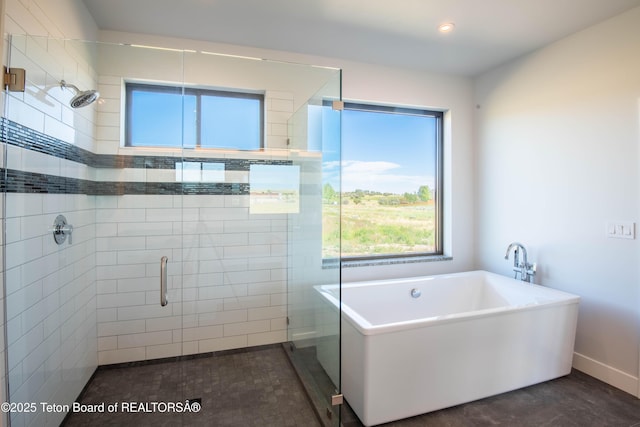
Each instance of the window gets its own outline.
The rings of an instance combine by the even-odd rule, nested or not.
[[[334,226],[323,229],[325,243],[322,247],[333,248],[339,247],[332,240],[341,237],[340,246],[343,259],[352,260],[433,255],[442,254],[442,177],[442,113],[435,111],[346,103],[342,116],[342,126],[341,193],[339,198],[329,181],[323,182],[323,202],[327,216],[339,213],[341,228],[339,237]],[[326,221],[327,225],[336,224],[330,217]],[[338,198],[341,204],[339,211],[335,207]],[[323,254],[329,258],[333,254]]]
[[[262,94],[257,94],[132,83],[126,83],[126,146],[147,147],[225,148],[248,150],[255,150],[263,148],[263,112],[264,98]]]

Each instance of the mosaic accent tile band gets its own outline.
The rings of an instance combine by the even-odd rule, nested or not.
[[[146,182],[98,182],[15,170],[7,169],[0,169],[0,191],[8,193],[34,193],[57,194],[112,195],[238,195],[249,195],[249,183],[195,183],[191,182],[183,183],[178,182],[170,183]]]
[[[103,195],[181,195],[249,195],[250,183],[193,182],[101,182],[2,168],[0,172],[0,191],[10,193],[37,193]],[[176,164],[184,161],[206,163],[223,163],[226,171],[248,171],[251,165],[261,164],[270,165],[291,165],[292,161],[286,160],[236,159],[191,157],[106,155],[96,154],[23,126],[5,118],[0,118],[0,127],[2,131],[2,141],[10,145],[83,164],[95,168],[121,169],[125,168],[140,169],[176,169]]]
[[[87,165],[88,167],[119,169],[127,168],[156,169],[176,169],[176,164],[186,160],[190,162],[213,163],[225,163],[225,170],[232,171],[248,171],[251,164],[288,165],[292,162],[288,160],[231,159],[224,158],[194,157],[146,156],[142,155],[113,155],[99,154],[77,147],[4,118],[0,118],[1,122],[3,141],[11,145]]]

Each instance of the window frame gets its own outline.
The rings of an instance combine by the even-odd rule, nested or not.
[[[189,149],[231,150],[252,151],[260,151],[265,149],[265,131],[264,127],[265,119],[265,97],[264,93],[243,92],[235,90],[229,90],[211,89],[194,87],[174,86],[167,84],[144,83],[133,81],[125,81],[125,134],[124,146],[131,148],[184,148],[183,140],[180,144],[172,145],[134,145],[132,142],[132,120],[131,113],[133,105],[132,91],[137,90],[143,90],[148,92],[163,93],[173,93],[182,96],[191,95],[196,97],[196,101],[197,115],[196,120],[198,125],[196,129],[196,138],[195,145]],[[202,115],[201,100],[202,96],[211,96],[229,98],[241,98],[258,100],[260,112],[259,117],[259,147],[250,149],[246,149],[234,147],[212,147],[202,146],[201,142],[202,124]]]
[[[370,262],[390,260],[413,259],[423,259],[427,257],[444,257],[444,234],[443,211],[444,203],[443,199],[444,181],[443,167],[444,161],[444,111],[419,108],[386,105],[380,104],[356,102],[344,102],[343,110],[361,111],[378,113],[411,115],[433,117],[436,121],[435,128],[436,132],[435,175],[434,202],[435,225],[434,252],[395,253],[374,255],[340,256],[341,262]]]

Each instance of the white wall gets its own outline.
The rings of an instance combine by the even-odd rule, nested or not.
[[[66,38],[82,40],[95,40],[97,36],[97,27],[82,0],[57,0],[53,2],[46,0],[6,0],[5,31],[10,34],[26,34],[59,38]]]
[[[481,268],[509,275],[511,263],[503,259],[507,245],[513,241],[520,241],[528,248],[530,259],[538,263],[537,283],[578,294],[582,297],[577,332],[574,366],[638,396],[638,374],[640,334],[640,240],[610,239],[605,234],[605,224],[611,220],[639,221],[640,195],[639,169],[640,63],[640,7],[614,18],[594,26],[481,76],[475,82],[477,157],[477,260]]]
[[[472,87],[470,80],[465,78],[441,75],[418,71],[397,69],[360,63],[340,62],[343,69],[343,95],[345,99],[414,106],[422,106],[445,111],[444,126],[444,245],[445,255],[452,256],[452,260],[390,265],[384,266],[347,268],[343,270],[343,281],[378,279],[405,276],[437,274],[470,270],[474,268],[473,250],[474,246],[474,171]]]

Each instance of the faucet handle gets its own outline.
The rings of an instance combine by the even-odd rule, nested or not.
[[[526,280],[530,283],[534,284],[534,277],[537,271],[537,265],[534,261],[534,263],[524,265],[523,272],[524,277],[526,277]],[[524,278],[522,279],[525,280]]]
[[[60,245],[68,238],[68,243],[71,244],[72,242],[73,225],[67,223],[66,218],[62,215],[58,215],[56,218],[52,227],[50,230],[53,234],[54,239],[57,244]]]

